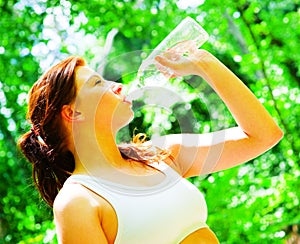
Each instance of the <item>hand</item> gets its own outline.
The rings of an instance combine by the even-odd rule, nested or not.
[[[204,50],[198,50],[193,41],[186,41],[180,43],[157,56],[154,58],[157,62],[156,66],[166,77],[171,78],[180,76],[193,75],[197,75],[204,76],[204,71],[205,67],[209,62],[213,61],[213,56],[208,52]]]

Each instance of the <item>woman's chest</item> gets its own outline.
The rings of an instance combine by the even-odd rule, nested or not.
[[[207,213],[206,203],[201,193],[195,187],[188,184],[184,186],[173,186],[169,189],[163,191],[137,195],[117,194],[107,197],[106,203],[102,211],[103,213],[102,226],[109,240],[116,238],[116,243],[170,243],[169,240],[177,240],[193,231],[197,228],[204,227],[206,221]]]

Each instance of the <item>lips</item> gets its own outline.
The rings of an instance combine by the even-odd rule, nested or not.
[[[133,103],[131,101],[127,100],[126,96],[123,96],[123,102],[127,103],[131,105]]]

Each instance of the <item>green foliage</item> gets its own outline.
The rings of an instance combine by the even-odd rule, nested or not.
[[[95,68],[103,62],[104,46],[106,35],[114,28],[118,29],[108,60],[104,73],[105,77],[127,84],[133,80],[135,74],[129,71],[136,71],[142,57],[158,44],[185,16],[190,16],[198,20],[210,35],[210,39],[203,47],[216,55],[246,83],[274,117],[285,133],[284,139],[270,151],[246,164],[226,171],[191,179],[205,194],[209,210],[208,223],[216,233],[222,243],[280,243],[298,235],[296,227],[300,224],[299,205],[300,190],[299,175],[299,116],[300,46],[299,41],[300,5],[298,0],[273,1],[269,0],[209,1],[194,1],[194,7],[181,5],[192,1],[151,0],[137,1],[108,1],[104,0],[76,1],[19,1],[0,1],[1,26],[0,52],[0,171],[2,183],[0,187],[0,243],[56,243],[52,212],[41,200],[32,185],[30,165],[25,161],[16,147],[17,138],[30,128],[25,118],[26,110],[26,95],[33,83],[45,69],[57,61],[71,54],[83,55]],[[148,107],[141,101],[135,102],[136,117],[131,124],[120,133],[120,139],[129,140],[135,128],[140,132],[146,132],[150,135],[157,133],[206,132],[224,128],[234,125],[234,121],[220,100],[204,81],[193,77],[187,77],[185,81],[175,79],[170,83],[175,92],[187,98],[171,106],[169,112],[162,108]],[[125,54],[132,53],[129,60]]]

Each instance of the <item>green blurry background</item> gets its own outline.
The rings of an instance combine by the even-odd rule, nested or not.
[[[93,66],[98,68],[108,50],[107,65],[103,71],[106,78],[117,80],[128,84],[135,76],[128,72],[141,61],[122,57],[122,54],[137,50],[145,51],[155,47],[185,16],[191,16],[199,22],[210,35],[210,39],[202,46],[221,60],[239,76],[256,95],[272,115],[285,133],[284,139],[275,147],[261,156],[241,166],[221,172],[191,179],[205,195],[209,210],[208,223],[223,243],[299,243],[299,225],[300,221],[299,204],[300,187],[299,176],[299,130],[300,36],[300,0],[271,1],[267,0],[239,0],[235,1],[223,0],[181,0],[177,1],[165,0],[156,1],[144,0],[111,1],[107,0],[72,1],[20,0],[22,1],[0,0],[0,195],[0,243],[56,243],[52,212],[41,200],[32,184],[30,163],[26,162],[16,147],[17,138],[30,128],[25,118],[27,93],[40,74],[51,65],[71,54],[83,56]],[[169,82],[176,91],[180,91],[186,99],[173,105],[169,111],[162,108],[148,107],[141,100],[135,104],[136,118],[127,128],[120,132],[120,139],[128,139],[135,128],[140,132],[146,132],[150,135],[157,133],[188,132],[206,132],[224,128],[234,125],[232,118],[222,103],[202,80],[194,77],[188,77],[183,81],[176,80]],[[108,33],[115,38],[111,48],[104,48]]]

